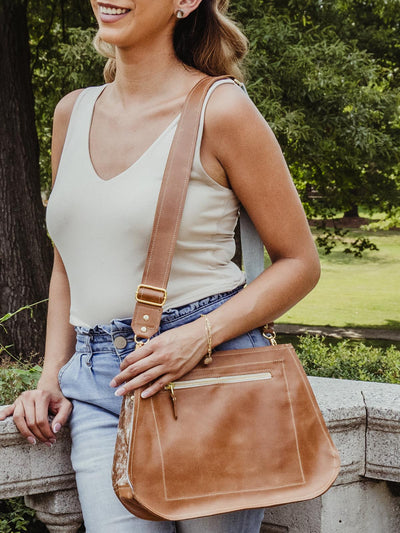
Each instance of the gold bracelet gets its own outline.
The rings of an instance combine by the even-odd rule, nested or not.
[[[203,364],[207,365],[213,362],[212,353],[212,343],[211,328],[210,323],[207,316],[203,314],[202,313],[201,317],[204,317],[205,321],[205,326],[207,335],[208,345],[208,352],[206,356],[204,357]]]

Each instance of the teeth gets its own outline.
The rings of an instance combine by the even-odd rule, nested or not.
[[[112,8],[103,6],[99,6],[99,9],[101,13],[111,15],[118,15],[127,13],[129,10],[130,9],[116,8]]]

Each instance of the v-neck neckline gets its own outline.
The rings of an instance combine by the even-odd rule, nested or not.
[[[87,142],[87,153],[90,167],[95,178],[100,181],[105,183],[117,180],[128,173],[130,171],[144,159],[147,155],[177,123],[182,113],[178,114],[160,134],[144,151],[136,160],[125,169],[114,176],[110,178],[102,178],[97,171],[93,162],[90,151],[90,138],[94,114],[96,104],[98,100],[108,84],[104,84],[103,86],[100,86],[100,91],[96,96],[93,103],[88,121]]]

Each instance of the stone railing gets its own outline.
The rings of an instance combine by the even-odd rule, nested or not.
[[[320,497],[309,501],[266,509],[262,533],[396,533],[400,530],[400,385],[370,383],[322,378],[309,378],[332,436],[340,452],[342,467],[338,478],[329,491]],[[28,506],[36,510],[38,518],[47,525],[50,532],[76,533],[82,521],[69,455],[70,445],[68,429],[63,429],[55,445],[50,449],[42,445],[31,446],[20,437],[12,421],[0,422],[0,499],[23,495]]]

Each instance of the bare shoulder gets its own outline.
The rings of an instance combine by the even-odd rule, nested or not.
[[[54,112],[52,142],[52,169],[53,183],[54,183],[66,135],[73,107],[79,95],[84,89],[77,89],[64,96],[58,103]]]
[[[211,146],[215,147],[215,156],[222,162],[224,152],[231,152],[234,145],[236,150],[240,148],[246,149],[250,147],[254,150],[261,145],[265,148],[277,148],[277,142],[274,134],[266,121],[252,101],[248,96],[237,84],[225,83],[216,87],[209,100],[205,114],[205,132]]]
[[[217,130],[239,126],[244,129],[249,123],[255,120],[265,127],[267,124],[249,97],[237,84],[229,83],[223,83],[216,87],[209,99],[206,111],[206,121],[209,127]]]
[[[67,127],[69,122],[70,117],[75,103],[79,95],[84,89],[78,89],[71,92],[66,95],[60,100],[56,106],[54,113],[54,125],[62,127]]]
[[[270,162],[283,159],[280,147],[273,132],[264,118],[251,100],[241,88],[235,84],[225,83],[216,87],[210,98],[205,112],[204,145],[223,170],[231,187],[235,188],[235,169],[240,167],[240,161],[264,160]],[[204,162],[212,161],[212,157],[208,159],[204,149]],[[218,176],[217,170],[213,175]]]

